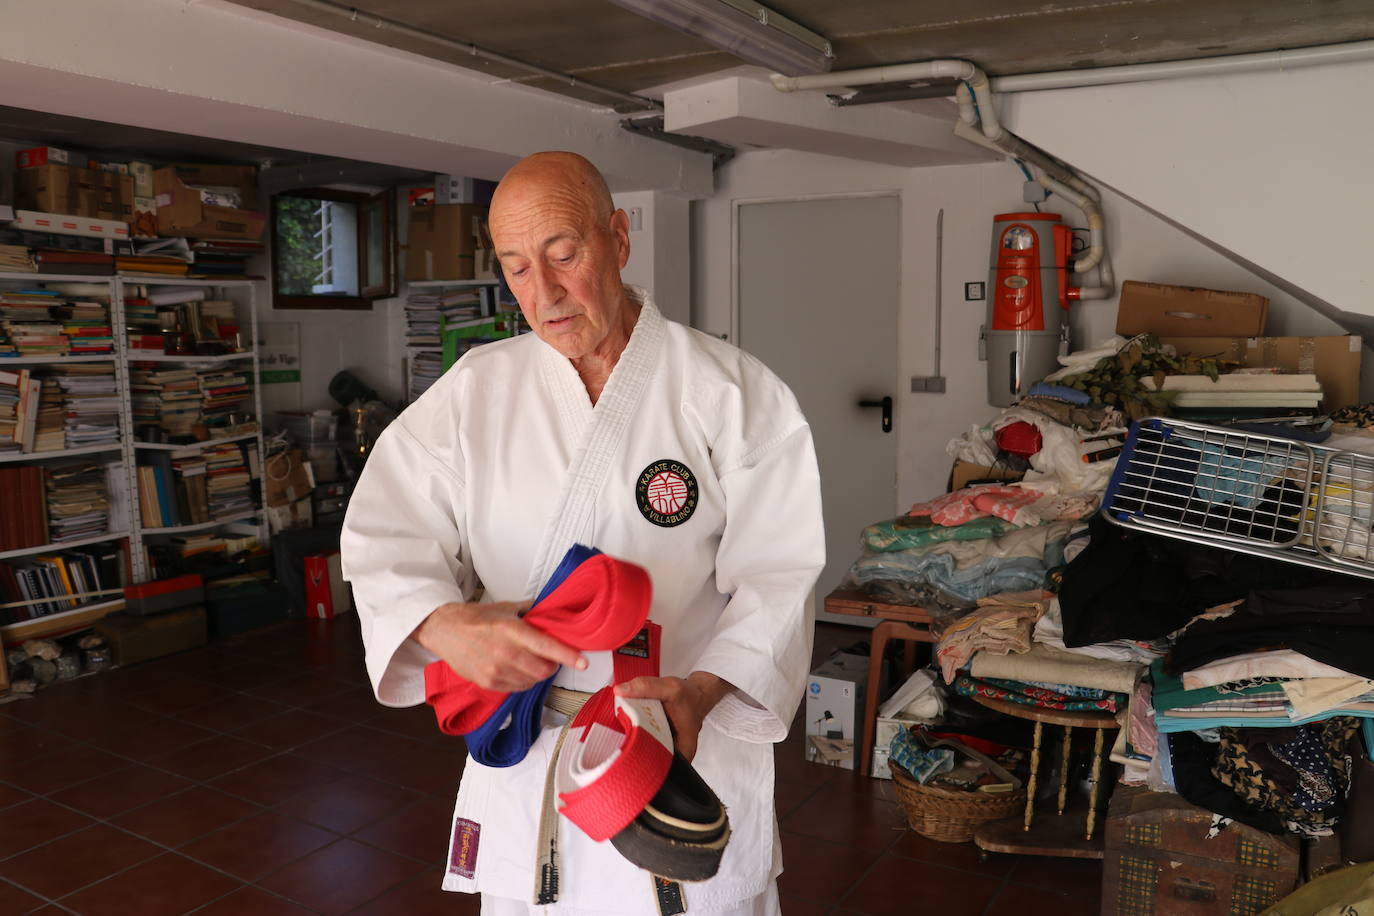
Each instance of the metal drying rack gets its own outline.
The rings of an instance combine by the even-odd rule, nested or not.
[[[1374,456],[1278,437],[1177,420],[1150,418],[1134,423],[1103,500],[1103,511],[1108,519],[1122,527],[1374,579]]]

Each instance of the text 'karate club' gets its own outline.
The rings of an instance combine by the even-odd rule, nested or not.
[[[673,527],[683,523],[694,513],[698,499],[698,487],[695,475],[688,467],[680,462],[667,459],[660,459],[649,464],[638,476],[636,484],[636,502],[641,513],[649,522],[662,527]]]

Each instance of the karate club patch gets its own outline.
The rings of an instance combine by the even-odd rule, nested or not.
[[[698,500],[698,485],[694,474],[688,467],[680,462],[666,459],[660,459],[649,464],[638,477],[636,483],[636,501],[641,514],[650,522],[661,527],[674,527],[687,521],[695,511]]]

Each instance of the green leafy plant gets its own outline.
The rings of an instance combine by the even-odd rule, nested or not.
[[[1148,416],[1168,416],[1178,392],[1160,390],[1167,376],[1176,374],[1205,375],[1214,381],[1223,373],[1237,367],[1238,363],[1211,358],[1167,355],[1155,335],[1141,335],[1129,341],[1113,356],[1103,358],[1090,369],[1062,379],[1060,384],[1082,391],[1097,400],[1119,408],[1133,421]],[[1156,388],[1147,387],[1142,381],[1148,377],[1154,379]]]

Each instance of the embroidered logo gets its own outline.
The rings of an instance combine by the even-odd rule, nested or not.
[[[466,818],[456,818],[453,826],[448,874],[468,879],[474,878],[481,829],[479,824]]]
[[[696,477],[688,467],[680,462],[666,459],[660,459],[649,464],[638,477],[636,484],[637,505],[642,515],[650,522],[661,527],[674,527],[687,521],[695,511],[698,500],[698,487]]]

